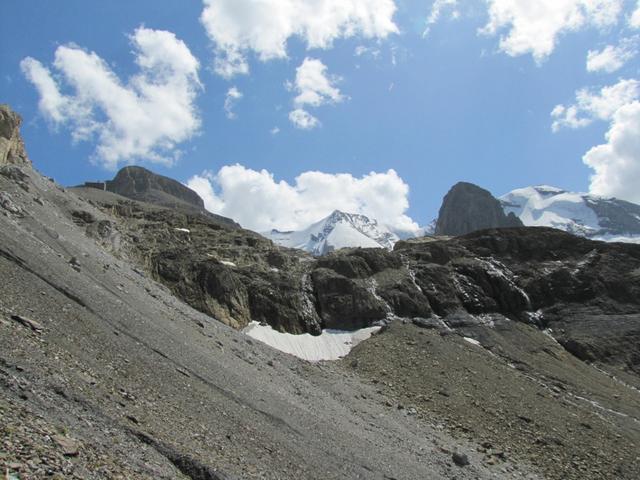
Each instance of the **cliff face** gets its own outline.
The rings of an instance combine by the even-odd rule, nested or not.
[[[120,170],[112,181],[107,182],[107,190],[132,199],[168,206],[176,206],[176,203],[182,202],[199,209],[204,209],[204,202],[197,193],[175,180],[152,172],[144,168],[136,166],[129,166]]]
[[[21,117],[8,106],[9,105],[0,105],[0,166],[11,165],[30,166],[31,163],[27,156],[23,140],[20,134]]]
[[[439,214],[436,226],[435,235],[457,236],[488,228],[503,228],[523,226],[522,222],[513,214],[505,215],[500,202],[489,192],[471,183],[461,182],[453,186],[444,198]]]

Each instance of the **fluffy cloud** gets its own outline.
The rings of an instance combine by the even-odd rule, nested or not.
[[[304,130],[311,130],[321,125],[320,121],[316,117],[312,115],[304,109],[299,108],[292,110],[289,114],[289,119],[295,127]]]
[[[228,119],[232,120],[237,118],[237,114],[233,110],[234,107],[237,101],[243,97],[243,94],[234,86],[229,89],[225,97],[224,108],[225,113]]]
[[[487,0],[489,4],[489,22],[480,32],[490,35],[495,35],[505,30],[508,32],[500,37],[500,49],[511,56],[517,56],[530,53],[537,62],[541,62],[553,52],[558,38],[562,34],[588,27],[605,28],[616,23],[622,11],[624,0]]]
[[[459,16],[459,12],[455,8],[458,4],[458,0],[435,0],[432,5],[432,7],[426,21],[426,27],[423,33],[423,37],[429,36],[428,35],[432,26],[438,22],[441,17],[443,12],[447,9],[452,9],[452,18],[456,18]]]
[[[298,128],[305,129],[312,129],[319,125],[319,121],[304,108],[309,107],[318,107],[327,104],[333,104],[342,102],[345,98],[340,91],[335,85],[340,79],[339,77],[327,75],[327,67],[319,60],[306,57],[297,69],[295,81],[287,85],[289,89],[295,91],[297,94],[293,101],[295,109],[289,113],[289,120]]]
[[[595,171],[591,178],[590,191],[595,194],[606,196],[613,196],[633,202],[640,203],[640,143],[640,102],[636,100],[620,107],[613,115],[610,128],[606,135],[607,143],[592,148],[583,158],[584,163]]]
[[[552,128],[555,133],[564,127],[575,129],[584,127],[596,120],[610,121],[620,108],[638,99],[640,95],[640,81],[632,80],[621,80],[615,85],[604,87],[598,92],[586,88],[579,90],[576,94],[576,103],[568,106],[558,104],[551,113],[553,120]]]
[[[171,32],[138,28],[131,37],[139,72],[123,84],[103,59],[93,52],[88,52],[74,45],[61,46],[57,48],[53,65],[56,71],[56,76],[38,61],[30,57],[24,58],[20,65],[26,78],[33,83],[40,95],[39,108],[42,114],[55,125],[69,127],[74,141],[98,140],[94,158],[110,169],[116,169],[119,163],[140,160],[170,164],[179,156],[178,145],[192,137],[200,128],[200,121],[194,103],[201,86],[198,76],[199,64],[186,45]],[[61,84],[73,93],[66,94],[61,91]]]
[[[273,228],[281,230],[296,230],[304,228],[328,215],[336,209],[352,213],[361,213],[401,231],[417,231],[418,225],[407,216],[409,188],[393,169],[383,173],[373,173],[357,178],[349,174],[330,174],[314,171],[304,172],[296,178],[293,184],[283,181],[278,181],[267,170],[255,171],[240,165],[223,166],[216,174],[208,172],[192,177],[186,184],[202,196],[209,211],[232,218],[245,227],[257,231],[267,231]]]
[[[618,46],[609,45],[599,51],[589,50],[587,57],[587,70],[590,72],[597,72],[612,73],[623,67],[625,63],[632,59],[637,54],[636,39],[623,40]]]
[[[201,21],[215,46],[216,56],[214,67],[217,73],[226,78],[248,73],[247,52],[253,52],[263,61],[287,57],[287,41],[294,36],[300,37],[310,48],[330,48],[336,39],[354,37],[382,39],[399,31],[393,20],[396,7],[393,0],[204,0],[204,6]]]
[[[613,196],[634,202],[640,203],[640,131],[640,83],[636,80],[622,80],[615,85],[601,89],[597,94],[583,89],[577,93],[577,104],[565,109],[565,116],[567,111],[572,110],[575,124],[563,122],[562,124],[574,128],[590,123],[596,119],[611,122],[606,137],[606,142],[591,149],[584,155],[583,162],[595,171],[591,178],[590,193],[606,196]]]
[[[640,0],[639,0],[636,8],[629,19],[629,25],[633,28],[640,28]]]

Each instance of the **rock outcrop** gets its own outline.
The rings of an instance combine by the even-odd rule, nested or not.
[[[503,228],[523,226],[522,222],[513,214],[505,215],[501,204],[490,192],[470,183],[460,182],[451,188],[444,198],[440,209],[435,231],[435,235],[454,236],[464,235],[479,230],[493,228]]]
[[[7,105],[3,104],[0,107],[0,167],[7,165],[30,166],[31,164],[26,152],[23,140],[20,134],[20,128],[22,121],[21,117]]]
[[[197,193],[176,180],[157,174],[139,166],[129,166],[121,169],[113,180],[107,182],[106,189],[117,194],[136,200],[172,207],[182,204],[186,204],[199,209],[204,209],[204,203],[202,199]]]

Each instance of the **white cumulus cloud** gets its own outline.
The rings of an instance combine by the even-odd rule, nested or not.
[[[606,135],[606,142],[591,149],[583,158],[584,163],[593,169],[594,173],[591,178],[590,191],[595,194],[606,196],[613,196],[640,204],[640,141],[640,102],[636,100],[619,108],[613,115],[610,128]]]
[[[319,121],[304,108],[319,107],[326,104],[333,104],[342,102],[345,98],[335,84],[340,81],[339,77],[327,75],[327,68],[320,60],[307,57],[297,69],[295,79],[293,83],[288,84],[288,88],[292,90],[297,94],[293,101],[294,109],[290,112],[289,117],[290,121],[297,127],[303,129],[312,129],[319,125]]]
[[[96,140],[95,159],[109,169],[116,169],[119,163],[141,160],[171,165],[179,155],[178,145],[196,134],[201,124],[195,105],[196,96],[202,88],[198,76],[199,63],[182,40],[177,39],[173,33],[140,27],[130,36],[139,72],[123,83],[103,59],[93,52],[88,52],[75,45],[65,45],[57,48],[53,65],[55,75],[37,60],[27,56],[21,63],[22,70],[27,79],[34,84],[40,95],[39,108],[41,113],[56,126],[67,126],[70,130],[74,141]]]
[[[618,46],[608,45],[600,51],[594,50],[589,50],[587,57],[587,70],[590,72],[596,72],[613,73],[621,68],[637,54],[637,41],[634,39],[625,39]]]
[[[489,35],[495,35],[501,33],[499,49],[512,56],[531,54],[538,63],[549,57],[555,48],[558,38],[565,33],[578,31],[586,27],[605,28],[616,24],[623,8],[623,0],[486,0],[489,4],[489,22],[480,32]]]
[[[640,82],[636,80],[620,80],[617,84],[603,88],[598,93],[585,89],[577,92],[577,103],[569,107],[557,106],[556,110],[564,115],[559,126],[566,126],[574,128],[588,124],[595,120],[607,121],[610,125],[605,137],[606,142],[590,149],[583,157],[583,162],[595,171],[591,177],[590,192],[597,195],[616,197],[640,204],[640,129]],[[567,114],[571,110],[571,117],[567,122]]]
[[[224,108],[225,113],[228,119],[232,120],[237,118],[237,114],[233,111],[235,104],[244,96],[235,86],[230,88],[227,92],[225,97]]]
[[[591,89],[584,88],[576,92],[576,103],[572,105],[557,105],[551,113],[553,120],[552,128],[555,133],[564,127],[574,129],[588,126],[596,120],[610,121],[620,108],[638,99],[640,94],[640,82],[633,79],[620,81],[614,85],[604,87],[598,91]]]
[[[247,54],[253,51],[261,61],[287,57],[287,43],[291,37],[300,37],[309,48],[329,49],[335,40],[342,38],[359,37],[367,39],[383,39],[399,30],[392,19],[397,8],[393,0],[203,0],[204,4],[201,21],[214,45],[216,57],[214,67],[217,73],[226,78],[248,73],[249,69]]]
[[[237,164],[223,167],[216,173],[204,172],[191,178],[186,184],[204,199],[206,208],[215,213],[232,218],[244,227],[257,231],[268,231],[274,228],[281,230],[300,230],[327,216],[336,209],[351,213],[360,213],[398,230],[409,232],[418,230],[418,226],[406,213],[409,206],[409,187],[393,169],[383,173],[373,172],[358,178],[350,174],[331,174],[314,171],[303,172],[291,184],[283,180],[276,180],[273,174],[265,170],[256,171]]]

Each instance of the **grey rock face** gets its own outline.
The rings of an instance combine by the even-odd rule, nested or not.
[[[107,182],[107,190],[132,199],[168,206],[175,206],[180,203],[184,203],[200,209],[204,209],[204,202],[197,193],[175,180],[152,172],[144,168],[136,166],[129,166],[120,170],[112,181]]]
[[[0,107],[0,166],[11,165],[30,166],[31,163],[27,156],[23,140],[20,134],[21,117],[7,105],[3,104]]]
[[[435,235],[459,236],[478,230],[493,228],[503,228],[523,226],[522,222],[513,214],[505,215],[500,203],[490,192],[470,183],[460,182],[453,186],[444,198],[439,214],[435,231]]]

